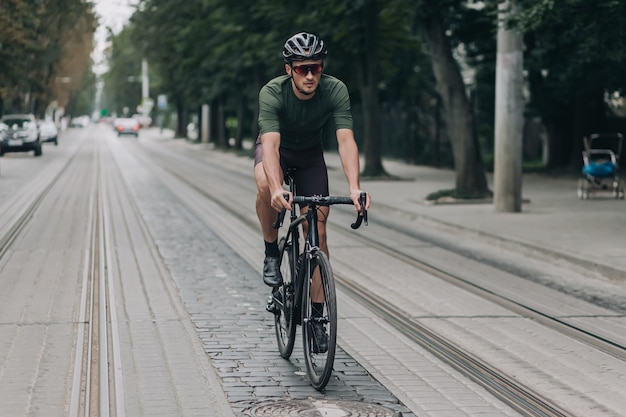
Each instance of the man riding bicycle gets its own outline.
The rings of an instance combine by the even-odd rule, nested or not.
[[[283,284],[279,266],[278,231],[272,227],[278,211],[291,209],[291,195],[287,201],[283,195],[289,192],[282,187],[285,172],[289,168],[296,168],[295,181],[299,195],[329,195],[328,175],[323,153],[323,136],[325,124],[334,123],[340,159],[349,185],[350,196],[357,211],[369,208],[369,194],[365,208],[360,206],[359,160],[358,149],[354,138],[352,117],[348,90],[344,83],[336,78],[323,73],[324,63],[327,53],[323,40],[314,34],[302,32],[294,35],[285,42],[283,50],[286,74],[272,79],[259,92],[259,122],[260,133],[256,142],[254,174],[258,190],[256,202],[256,209],[265,243],[265,255],[262,278],[267,286],[276,287]],[[320,247],[328,256],[326,237],[326,222],[330,207],[320,207],[320,220],[318,228]],[[314,311],[322,312],[324,300],[320,285],[314,278],[311,293]]]

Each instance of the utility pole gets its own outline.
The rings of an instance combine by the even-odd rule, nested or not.
[[[507,0],[499,5],[497,43],[496,86],[495,121],[494,199],[494,210],[500,212],[521,212],[523,115],[524,103],[522,91],[523,87],[523,45],[522,36],[515,29],[511,30],[507,28],[507,23],[518,11],[515,0]]]
[[[144,121],[149,116],[154,106],[154,101],[150,97],[149,92],[149,88],[148,65],[147,61],[144,57],[142,60],[141,67],[142,75],[141,73],[142,89],[141,112],[144,117]]]
[[[148,67],[147,60],[143,57],[141,66],[142,72],[142,98],[146,98],[149,97],[149,86]]]

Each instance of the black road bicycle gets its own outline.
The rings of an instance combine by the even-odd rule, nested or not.
[[[285,179],[293,196],[289,227],[285,236],[279,240],[280,260],[280,269],[283,280],[283,286],[274,288],[268,300],[267,309],[275,315],[275,329],[279,351],[282,357],[287,359],[291,356],[294,346],[297,325],[302,325],[302,340],[307,373],[312,384],[319,391],[323,390],[331,376],[335,356],[337,329],[337,309],[334,277],[328,257],[319,247],[319,239],[317,229],[319,207],[337,204],[354,204],[349,197],[323,196],[297,196],[294,178],[295,170],[289,169],[286,174]],[[311,301],[313,277],[316,273],[320,275],[323,295],[323,303],[315,303]],[[363,210],[351,226],[354,230],[359,228],[364,221],[367,226],[367,211]],[[273,228],[280,228],[284,220],[285,210],[282,210]],[[365,208],[366,194],[362,193],[360,197],[360,205]],[[300,214],[296,207],[307,206],[308,210]],[[307,233],[302,229],[304,222],[307,226]],[[316,291],[318,299],[320,290]]]

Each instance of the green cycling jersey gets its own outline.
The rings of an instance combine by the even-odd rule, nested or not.
[[[335,129],[353,129],[353,124],[348,90],[344,83],[336,78],[326,74],[322,74],[319,84],[313,97],[308,100],[299,100],[293,92],[290,76],[285,75],[270,80],[259,92],[259,116],[258,121],[261,135],[270,132],[278,132],[281,136],[281,147],[293,150],[302,150],[323,142],[324,127],[327,122],[333,122]]]

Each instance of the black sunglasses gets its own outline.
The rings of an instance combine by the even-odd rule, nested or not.
[[[323,65],[321,64],[308,64],[310,65],[306,65],[292,66],[293,71],[297,74],[302,76],[306,76],[311,71],[312,75],[316,75],[323,71]]]

